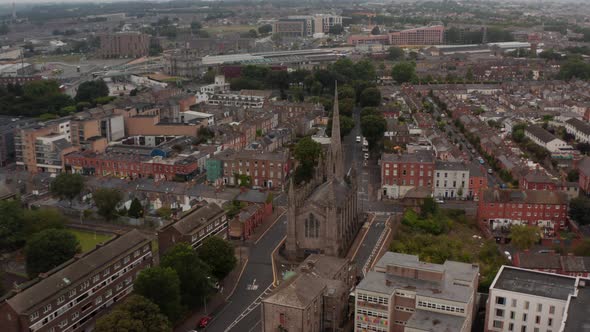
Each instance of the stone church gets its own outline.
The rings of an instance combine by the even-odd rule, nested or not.
[[[357,181],[356,170],[352,167],[346,175],[340,132],[340,126],[337,88],[335,95],[330,146],[325,157],[320,162],[316,169],[314,179],[296,188],[291,180],[289,191],[288,222],[286,244],[286,254],[289,259],[297,260],[302,259],[308,255],[314,253],[344,257],[352,243],[360,226],[357,202]]]

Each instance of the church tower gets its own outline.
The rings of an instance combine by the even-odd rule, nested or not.
[[[344,169],[342,151],[340,124],[339,110],[338,97],[337,82],[336,82],[334,102],[332,118],[331,142],[329,150],[329,158],[328,163],[329,167],[328,172],[328,180],[336,179],[338,181],[344,180]]]

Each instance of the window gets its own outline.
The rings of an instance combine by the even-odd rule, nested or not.
[[[515,312],[514,311],[510,311],[510,319],[515,319]]]
[[[305,221],[305,236],[309,238],[318,238],[319,236],[319,232],[320,224],[319,220],[315,217],[313,213],[310,213],[308,217]]]
[[[99,275],[95,275],[93,278],[93,283],[97,283],[100,279],[100,276]]]
[[[43,307],[43,313],[46,313],[50,311],[52,307],[51,304],[47,304],[47,305]]]
[[[499,317],[504,317],[504,310],[502,309],[496,309],[496,316]]]
[[[523,321],[526,322],[527,320],[527,315],[525,312],[523,315]]]
[[[71,319],[72,321],[76,320],[79,316],[79,312],[76,312],[72,314]]]
[[[539,303],[537,305],[537,312],[542,312],[542,305],[543,304]]]
[[[95,301],[96,306],[97,305],[101,303],[102,301],[102,296],[98,296]]]
[[[57,302],[57,304],[60,304],[64,302],[65,300],[65,296],[61,295],[63,296],[58,297]]]
[[[540,324],[540,320],[541,320],[540,316],[537,315],[535,318],[535,324]]]
[[[105,298],[107,298],[111,296],[112,296],[112,289],[110,289],[106,291]]]
[[[110,273],[110,268],[108,268],[103,271],[103,276],[105,276],[105,277],[109,275]]]
[[[517,300],[516,299],[512,299],[512,307],[516,307],[517,305]]]
[[[528,310],[529,308],[529,303],[530,305],[529,301],[525,301],[524,305],[524,309]]]
[[[508,331],[513,331],[514,329],[514,325],[513,323],[509,323],[508,327]]]
[[[498,320],[494,320],[493,323],[493,327],[496,328],[503,328],[503,322]]]
[[[553,320],[553,318],[548,318],[548,326],[552,326]]]
[[[126,256],[124,259],[123,263],[126,264],[130,261],[130,256]]]
[[[76,295],[76,289],[73,289],[69,291],[68,295],[70,298]]]
[[[555,306],[551,305],[549,309],[549,314],[554,314],[555,312]]]
[[[39,318],[39,314],[37,310],[36,312],[32,313],[29,317],[29,318],[31,322],[34,321],[34,320]]]
[[[505,305],[506,303],[506,298],[504,297],[496,297],[496,304]]]
[[[61,328],[65,328],[63,327],[67,326],[68,321],[67,320],[66,318],[65,320],[63,320],[59,323],[59,327]]]
[[[522,326],[521,328],[521,332],[526,332],[526,326]]]

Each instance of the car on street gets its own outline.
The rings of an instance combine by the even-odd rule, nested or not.
[[[364,153],[364,158],[365,160],[369,159],[369,154],[368,153]]]
[[[204,328],[208,326],[212,319],[210,316],[204,316],[206,317],[202,317],[199,321],[197,328]]]
[[[437,204],[444,204],[444,200],[440,199],[441,198],[436,198],[435,201]]]
[[[361,136],[356,136],[356,143],[361,143]]]
[[[488,170],[488,174],[493,174],[493,171],[490,167]]]
[[[504,254],[510,262],[511,260],[512,262],[512,257],[510,253],[511,252],[505,251],[504,250]]]

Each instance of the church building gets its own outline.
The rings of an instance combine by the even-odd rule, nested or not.
[[[345,169],[340,131],[340,124],[338,102],[338,94],[336,88],[332,121],[331,142],[327,154],[315,171],[314,179],[296,188],[291,180],[289,190],[288,223],[286,243],[286,254],[289,259],[300,260],[311,254],[321,254],[344,257],[353,241],[360,226],[357,202],[357,177],[355,168]]]

